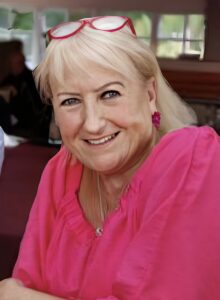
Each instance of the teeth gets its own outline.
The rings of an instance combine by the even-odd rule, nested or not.
[[[115,137],[115,134],[112,134],[112,135],[102,138],[98,140],[87,140],[90,144],[97,145],[105,143]]]

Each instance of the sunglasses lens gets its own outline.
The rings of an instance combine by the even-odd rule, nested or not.
[[[65,25],[65,23],[55,28],[54,29],[51,33],[53,37],[57,38],[58,37],[64,37],[68,35],[73,33],[78,30],[81,25],[81,23],[79,22],[69,22],[71,23],[66,23]]]
[[[125,19],[121,17],[115,16],[109,16],[111,17],[106,17],[95,19],[92,23],[94,27],[100,30],[104,30],[108,31],[109,30],[113,30],[118,28],[123,25],[123,24],[125,21]]]

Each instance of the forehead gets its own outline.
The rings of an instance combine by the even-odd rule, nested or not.
[[[126,77],[120,73],[110,69],[104,68],[98,65],[92,63],[87,66],[86,71],[82,70],[78,70],[78,72],[73,72],[69,70],[66,71],[63,80],[57,82],[53,84],[53,94],[61,91],[69,89],[73,90],[86,90],[95,89],[99,87],[108,83],[117,81],[121,82],[125,86],[129,85],[130,80]]]

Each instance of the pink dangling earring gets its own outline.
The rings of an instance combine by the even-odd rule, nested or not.
[[[161,117],[160,112],[156,111],[152,114],[152,123],[155,127],[157,130],[160,126],[160,121]]]

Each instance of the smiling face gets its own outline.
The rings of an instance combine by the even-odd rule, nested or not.
[[[151,118],[152,113],[156,110],[155,103],[155,92],[154,81],[150,80],[145,84],[139,80],[129,79],[116,72],[98,67],[91,64],[88,71],[92,76],[87,75],[84,73],[78,73],[76,77],[69,74],[66,79],[65,86],[60,86],[56,84],[53,90],[53,104],[56,122],[59,127],[63,142],[68,149],[87,167],[104,174],[119,174],[126,171],[140,163],[145,157],[152,140],[154,130],[152,125]]]

